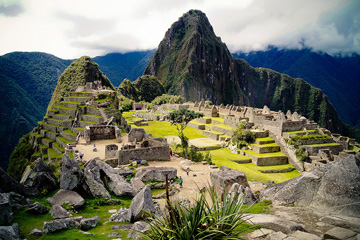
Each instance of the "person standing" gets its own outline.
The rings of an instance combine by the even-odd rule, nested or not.
[[[189,166],[186,170],[187,176],[189,176],[190,167],[189,169]]]
[[[180,188],[182,188],[183,180],[181,176],[180,176],[179,180]]]
[[[172,149],[170,147],[170,156],[172,156]]]

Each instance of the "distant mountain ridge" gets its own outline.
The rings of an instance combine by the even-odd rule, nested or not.
[[[297,112],[319,123],[322,127],[326,127],[333,132],[343,132],[344,126],[338,117],[336,111],[323,92],[299,78],[295,79],[285,74],[281,74],[270,69],[262,68],[253,68],[244,60],[233,58],[227,47],[215,33],[205,14],[198,10],[190,10],[169,28],[145,70],[144,74],[154,75],[163,83],[167,92],[171,94],[179,94],[191,101],[198,101],[202,99],[210,100],[217,104],[227,104],[244,105],[262,108],[266,104],[271,110],[277,110]]]
[[[244,59],[253,67],[263,67],[272,69],[282,73],[286,73],[292,77],[296,77],[301,78],[308,82],[312,85],[321,89],[326,94],[338,113],[341,119],[345,122],[360,128],[360,74],[360,56],[356,54],[344,57],[334,57],[324,53],[319,53],[313,52],[309,49],[295,50],[283,49],[281,50],[275,47],[270,47],[265,51],[256,51],[248,53],[238,52],[233,54],[234,57]]]

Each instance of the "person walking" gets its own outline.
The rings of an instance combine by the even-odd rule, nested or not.
[[[189,176],[190,167],[189,169],[189,166],[186,170],[187,176]]]
[[[172,156],[172,149],[170,147],[170,156]]]
[[[179,180],[180,188],[182,188],[183,180],[181,176],[180,176]]]

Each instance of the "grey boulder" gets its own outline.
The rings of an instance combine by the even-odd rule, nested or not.
[[[139,192],[144,186],[145,188],[145,185],[140,179],[135,177],[136,178],[132,178],[130,181],[131,184],[133,188],[136,192]]]
[[[59,182],[60,180],[60,188],[66,190],[73,190],[81,186],[82,181],[84,177],[83,171],[81,169],[79,165],[66,154],[64,154],[62,159],[61,172]]]
[[[51,233],[56,232],[67,229],[79,229],[80,227],[80,223],[82,219],[82,217],[74,217],[72,218],[59,219],[52,221],[43,223],[43,233]]]
[[[130,222],[131,220],[131,215],[132,217],[130,209],[120,209],[118,212],[112,215],[111,214],[110,221],[113,222]]]
[[[151,187],[147,185],[134,197],[130,205],[130,209],[132,217],[131,221],[133,222],[141,220],[146,216],[146,212],[149,212],[153,214],[156,212],[152,198],[152,194]]]
[[[123,177],[118,174],[116,170],[115,170],[110,166],[104,162],[100,161],[101,160],[96,160],[96,165],[100,168],[102,179],[105,184],[108,188],[110,190],[116,195],[118,196],[129,197],[134,197],[136,193],[135,191],[130,184],[125,181]]]
[[[271,186],[261,191],[260,199],[271,199],[274,205],[289,205],[306,206],[343,215],[358,217],[360,216],[360,208],[358,204],[353,204],[360,202],[360,159],[354,155],[349,156],[326,164],[314,169],[288,181]]]
[[[19,228],[17,223],[15,223],[11,226],[0,226],[0,239],[3,240],[16,240],[20,239],[19,232]]]
[[[212,184],[213,187],[218,196],[220,196],[223,194],[227,194],[231,188],[234,183],[237,183],[245,188],[249,186],[245,173],[241,171],[233,170],[221,170],[217,171],[214,171],[210,173],[210,177]]]
[[[127,237],[130,239],[139,240],[137,239],[142,239],[140,233],[143,233],[149,230],[150,228],[149,224],[145,222],[141,221],[138,221],[134,223],[131,229],[130,229]]]
[[[142,168],[137,172],[135,177],[140,179],[141,181],[145,182],[149,182],[154,180],[157,181],[164,182],[166,178],[166,175],[168,175],[168,179],[176,178],[177,174],[177,170],[175,168],[169,167],[146,167]]]
[[[90,230],[88,229],[92,228],[96,227],[99,222],[100,224],[100,218],[97,216],[95,216],[91,218],[83,218],[80,222],[80,228],[83,230]]]
[[[104,197],[109,198],[111,197],[109,193],[106,189],[103,182],[100,177],[100,169],[97,165],[95,159],[93,159],[89,161],[84,170],[85,181],[87,188],[86,186],[85,190],[89,191],[87,192],[95,198],[99,198]]]
[[[83,206],[85,202],[84,200],[77,192],[60,189],[52,198],[47,199],[52,206],[56,204],[61,206],[62,205],[65,203],[68,203],[76,209],[77,209]]]
[[[72,217],[72,214],[71,214],[62,207],[60,205],[54,204],[56,205],[53,205],[50,211],[51,216],[55,219],[60,219],[65,218]]]
[[[0,225],[6,224],[11,222],[13,219],[13,215],[11,203],[11,197],[9,193],[0,193]]]
[[[37,215],[45,214],[49,212],[49,209],[44,205],[38,202],[34,202],[36,203],[31,204],[27,210],[25,211],[30,214]]]

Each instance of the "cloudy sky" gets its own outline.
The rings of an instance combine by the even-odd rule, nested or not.
[[[167,29],[184,13],[191,9],[198,9],[203,11],[208,17],[216,33],[227,45],[232,52],[239,51],[263,50],[269,45],[273,45],[283,48],[300,48],[304,46],[310,47],[317,51],[323,51],[331,54],[342,53],[360,52],[360,0],[224,0],[92,0],[0,0],[0,55],[15,51],[38,51],[50,53],[62,58],[77,58],[83,55],[94,57],[111,52],[124,52],[157,48]]]

